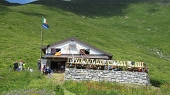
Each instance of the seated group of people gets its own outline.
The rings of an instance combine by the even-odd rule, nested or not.
[[[14,71],[22,71],[23,70],[24,71],[26,69],[25,62],[24,62],[21,60],[18,64],[18,61],[14,62],[13,65],[14,65],[13,68]],[[12,69],[12,66],[11,67]]]
[[[42,69],[43,75],[51,74],[52,72],[52,71],[47,65],[47,68],[44,64],[44,67]]]

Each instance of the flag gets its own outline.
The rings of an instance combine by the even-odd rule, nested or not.
[[[44,17],[42,20],[42,27],[46,29],[50,28],[49,27],[49,25],[47,23],[46,19]]]
[[[47,25],[47,22],[45,18],[42,18],[42,23],[46,23]]]
[[[42,25],[43,28],[48,29],[49,27],[49,25],[44,23]]]

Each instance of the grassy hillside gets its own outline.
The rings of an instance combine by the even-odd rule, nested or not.
[[[0,2],[0,42],[0,64],[0,71],[7,71],[10,65],[12,65],[14,61],[24,60],[27,66],[32,66],[30,67],[36,68],[36,62],[40,55],[40,43],[41,21],[42,17],[46,18],[50,27],[48,30],[42,29],[44,35],[43,38],[43,45],[45,45],[71,37],[75,37],[88,43],[109,53],[113,54],[113,59],[117,60],[144,61],[148,66],[150,70],[149,74],[151,78],[151,81],[154,86],[161,86],[167,89],[170,85],[170,74],[169,70],[170,66],[169,64],[170,60],[170,39],[170,30],[169,26],[170,20],[169,18],[170,14],[170,9],[169,2],[162,1],[156,0],[147,1],[141,0],[128,0],[130,1],[122,0],[109,0],[105,1],[99,0],[74,0],[67,2],[60,0],[56,1],[52,0],[41,0],[28,4],[24,5],[14,4],[10,4],[2,0]]]

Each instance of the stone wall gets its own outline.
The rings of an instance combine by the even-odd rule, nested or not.
[[[150,79],[147,73],[143,72],[136,72],[122,71],[118,71],[104,70],[100,70],[84,69],[80,69],[70,68],[66,68],[65,71],[65,80],[73,80],[78,81],[82,80],[97,81],[108,81],[113,82],[126,83],[139,84],[146,85],[150,85]]]

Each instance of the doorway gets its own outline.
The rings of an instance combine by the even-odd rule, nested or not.
[[[65,65],[66,61],[51,61],[51,69],[52,69],[54,73],[64,73],[65,71]]]

